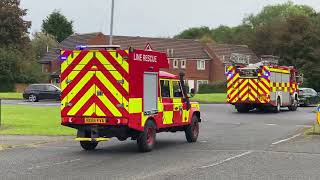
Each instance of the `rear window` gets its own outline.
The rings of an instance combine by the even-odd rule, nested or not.
[[[240,69],[240,72],[239,73],[241,77],[253,77],[258,76],[258,69]]]
[[[315,90],[311,89],[303,89],[298,91],[300,92],[298,93],[306,94],[317,95],[317,92]]]

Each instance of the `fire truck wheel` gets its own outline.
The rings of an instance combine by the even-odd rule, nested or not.
[[[279,113],[281,109],[281,104],[279,96],[277,99],[277,106],[273,107],[273,112],[275,113]]]
[[[294,101],[292,105],[293,106],[289,106],[289,110],[292,111],[296,111],[298,106],[298,104],[297,100],[294,100]]]
[[[186,138],[189,143],[196,142],[199,134],[199,119],[198,117],[194,115],[192,118],[192,123],[190,125],[186,126],[185,130],[185,134]]]
[[[137,143],[139,150],[139,151],[144,152],[150,152],[153,148],[155,144],[156,138],[156,126],[154,122],[150,120],[148,120],[145,125],[144,128],[144,132],[141,132],[138,137],[137,139]]]
[[[94,150],[98,144],[98,142],[88,141],[80,141],[80,143],[81,147],[85,150],[89,150],[87,151],[91,150]]]

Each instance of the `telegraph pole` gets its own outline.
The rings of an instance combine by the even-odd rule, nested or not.
[[[114,11],[114,0],[112,0],[111,10],[111,14],[110,29],[109,44],[110,45],[112,45],[113,37],[113,25]]]

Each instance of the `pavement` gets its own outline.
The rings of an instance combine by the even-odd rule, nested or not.
[[[3,104],[18,105],[22,105],[39,106],[60,106],[60,102],[58,101],[46,100],[42,100],[38,102],[30,102],[26,100],[1,100],[2,105]]]
[[[202,105],[201,109],[203,121],[200,128],[201,132],[197,143],[187,144],[183,133],[163,133],[157,134],[157,143],[154,151],[147,153],[139,153],[135,141],[129,141],[120,142],[115,139],[100,143],[95,151],[88,152],[81,149],[78,142],[73,141],[71,137],[11,136],[1,136],[0,144],[18,143],[32,144],[32,146],[19,146],[3,149],[0,153],[0,173],[2,179],[151,179],[156,180],[161,179],[210,179],[227,180],[231,179],[256,180],[265,179],[269,180],[273,179],[308,180],[319,179],[320,155],[320,136],[305,136],[303,133],[305,129],[310,127],[315,121],[314,107],[308,108],[300,108],[295,112],[284,110],[280,114],[253,112],[242,114],[236,113],[232,106],[224,104]]]

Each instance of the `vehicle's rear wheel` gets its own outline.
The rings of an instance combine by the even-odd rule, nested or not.
[[[156,140],[156,127],[155,123],[151,120],[148,120],[145,125],[144,127],[144,131],[139,134],[137,139],[137,143],[139,151],[144,152],[150,152],[154,147]]]
[[[240,113],[245,113],[249,112],[249,107],[247,105],[243,104],[237,104],[239,105],[235,105],[236,110]]]
[[[185,127],[185,134],[186,138],[189,143],[196,142],[199,134],[199,118],[195,115],[193,115],[191,124]]]
[[[30,94],[28,98],[29,101],[32,102],[37,102],[38,101],[38,97],[34,94]]]
[[[274,108],[273,106],[273,112],[275,113],[279,113],[281,109],[281,104],[279,96],[277,99],[277,104]]]
[[[290,111],[296,111],[298,107],[298,101],[295,99],[292,105],[288,107]]]
[[[94,150],[98,144],[98,142],[92,141],[80,141],[80,143],[81,147],[85,150],[89,150],[87,151],[91,150]]]

